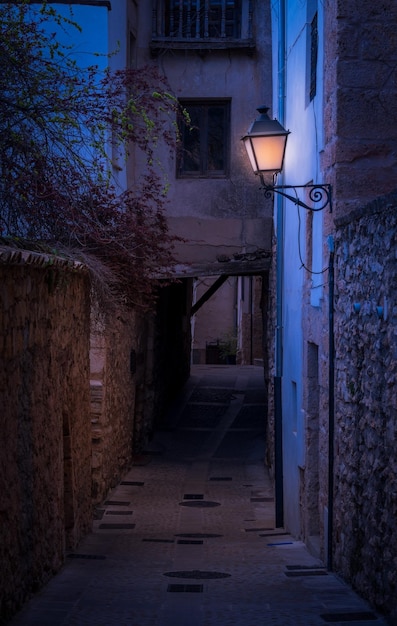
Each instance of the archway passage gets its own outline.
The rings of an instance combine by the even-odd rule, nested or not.
[[[267,330],[269,289],[269,273],[271,264],[273,223],[271,217],[248,218],[243,211],[244,216],[210,218],[187,216],[168,217],[169,232],[177,237],[173,252],[175,260],[174,265],[160,271],[156,278],[170,280],[171,284],[160,290],[153,350],[155,392],[160,397],[154,414],[157,422],[160,408],[169,403],[188,378],[191,364],[225,363],[230,356],[224,344],[233,344],[233,356],[237,364],[253,364],[259,361],[264,367],[266,381],[268,377],[268,334]]]
[[[163,408],[169,406],[189,377],[192,365],[207,364],[230,364],[229,355],[233,356],[233,363],[240,365],[259,365],[263,371],[264,387],[268,385],[269,371],[268,327],[269,291],[269,259],[267,255],[260,263],[243,260],[232,266],[227,263],[227,270],[235,269],[233,275],[225,271],[215,275],[215,269],[219,272],[219,266],[200,266],[190,267],[189,276],[186,268],[177,275],[177,281],[159,290],[153,355],[156,402],[155,401],[154,424],[158,426]],[[207,273],[194,275],[199,271]]]
[[[224,274],[218,277],[200,277],[193,282],[192,333],[192,364],[214,364],[265,365],[265,353],[267,356],[267,321],[268,273],[257,275],[230,275]]]

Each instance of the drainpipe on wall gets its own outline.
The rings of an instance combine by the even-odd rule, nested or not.
[[[334,388],[335,368],[334,361],[335,357],[334,346],[334,240],[331,235],[328,237],[329,255],[328,279],[329,285],[329,405],[328,442],[328,520],[327,555],[327,568],[330,572],[333,567],[333,522],[334,500],[334,421],[335,407]]]
[[[254,332],[254,296],[253,292],[254,286],[254,281],[251,275],[249,280],[250,288],[250,364],[253,365],[254,363],[254,354],[253,350],[254,338],[253,336]]]
[[[284,501],[283,478],[283,444],[282,395],[283,355],[283,259],[284,237],[284,202],[281,195],[277,195],[276,204],[277,217],[276,232],[276,335],[275,358],[274,396],[275,416],[274,436],[275,444],[275,526],[281,528],[284,524]],[[286,33],[285,0],[279,0],[278,43],[278,120],[283,126],[285,122],[285,88],[286,58],[285,47]],[[279,184],[284,184],[282,179]]]

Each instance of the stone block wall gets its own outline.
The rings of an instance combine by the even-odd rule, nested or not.
[[[131,466],[134,454],[140,446],[139,442],[144,438],[144,421],[143,410],[148,408],[144,401],[147,393],[145,385],[147,340],[150,315],[142,316],[132,310],[120,310],[105,322],[93,318],[92,325],[90,358],[91,366],[91,412],[92,434],[92,495],[94,504],[102,501],[110,489],[114,487]]]
[[[59,569],[65,557],[65,548],[73,547],[91,525],[91,456],[88,371],[89,365],[89,286],[86,273],[75,266],[36,254],[2,249],[0,253],[0,401],[1,409],[0,458],[0,621],[13,613]]]
[[[335,304],[336,376],[335,395],[336,399],[334,560],[336,569],[378,608],[397,619],[397,329],[397,192],[374,201],[348,218],[337,220],[336,259],[336,300]]]
[[[379,194],[392,192],[395,186],[395,173],[397,165],[397,157],[395,148],[397,131],[395,122],[397,113],[397,4],[390,0],[327,0],[325,4],[325,20],[324,109],[325,147],[322,164],[326,180],[333,184],[334,198],[334,215],[346,213],[367,203]]]

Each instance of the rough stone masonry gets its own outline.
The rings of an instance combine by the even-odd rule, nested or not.
[[[337,223],[337,246],[335,321],[336,379],[335,542],[335,565],[348,580],[376,606],[392,616],[397,616],[397,406],[397,192],[376,200]]]
[[[91,430],[89,410],[89,283],[84,269],[34,253],[0,249],[0,264],[0,402],[1,406],[0,459],[0,617],[5,618],[13,613],[57,571],[63,562],[66,547],[74,546],[91,525]]]

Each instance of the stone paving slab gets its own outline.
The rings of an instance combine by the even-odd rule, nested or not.
[[[327,626],[326,617],[340,615],[336,626],[385,626],[385,622],[348,586],[334,575],[326,572],[321,562],[310,554],[305,546],[281,529],[274,529],[274,505],[272,485],[263,464],[263,433],[254,419],[250,444],[227,436],[235,418],[233,399],[244,405],[244,390],[256,391],[260,393],[262,381],[260,368],[242,368],[217,366],[199,367],[195,370],[183,403],[211,392],[214,401],[228,402],[228,408],[221,420],[205,431],[193,428],[186,430],[182,421],[183,405],[170,418],[171,429],[157,433],[149,462],[132,468],[99,508],[102,512],[93,522],[93,532],[84,539],[59,573],[12,621],[12,626],[192,626]],[[234,388],[238,393],[226,396],[222,391]]]

